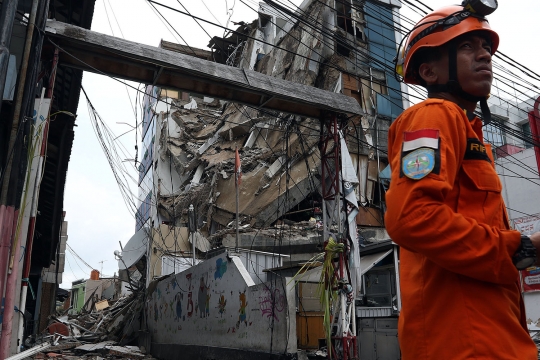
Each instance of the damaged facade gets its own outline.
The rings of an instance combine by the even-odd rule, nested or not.
[[[14,354],[33,344],[31,339],[48,327],[50,314],[54,314],[57,299],[62,295],[57,285],[62,281],[67,234],[67,225],[63,203],[65,184],[74,135],[75,115],[77,111],[83,70],[59,66],[59,50],[45,39],[44,28],[49,19],[54,18],[61,22],[89,29],[92,21],[95,0],[76,1],[52,0],[17,1],[3,0],[0,12],[1,39],[0,64],[0,169],[2,188],[0,199],[0,314],[1,333],[0,359]]]
[[[249,276],[237,292],[249,294],[256,291],[256,284],[264,283],[269,290],[287,290],[274,282],[293,275],[307,261],[323,251],[320,164],[321,120],[265,110],[263,101],[258,108],[176,90],[148,86],[146,90],[139,172],[139,206],[136,216],[136,232],[143,233],[144,251],[137,260],[144,283],[149,285],[146,321],[150,342],[162,349],[167,344],[196,344],[186,334],[192,330],[203,331],[238,349],[249,350],[255,332],[247,327],[239,341],[227,341],[228,337],[238,338],[237,314],[226,320],[220,312],[224,302],[235,309],[242,301],[253,326],[258,326],[265,312],[256,304],[261,295],[240,298],[220,280],[219,268],[232,261],[225,251],[236,247],[235,210],[235,148],[240,152],[242,175],[239,193],[240,235],[238,239],[239,255]],[[359,181],[355,191],[360,208],[356,220],[362,256],[367,256],[362,264],[363,286],[356,300],[359,316],[370,318],[370,323],[358,323],[359,338],[365,338],[358,347],[364,359],[398,359],[397,337],[390,338],[386,351],[380,345],[391,331],[396,336],[399,299],[396,283],[397,252],[385,232],[383,221],[385,184],[383,170],[387,167],[386,151],[387,131],[391,122],[407,105],[398,82],[393,77],[392,64],[397,36],[392,27],[397,3],[393,1],[342,2],[326,1],[305,1],[295,14],[268,1],[259,5],[258,18],[221,38],[215,36],[209,43],[210,50],[190,49],[163,41],[159,47],[294,82],[344,94],[360,104],[366,115],[348,118],[342,132]],[[304,285],[288,291],[294,295],[285,306],[300,309],[285,316],[289,325],[300,330],[281,349],[262,346],[252,350],[275,353],[295,353],[296,347],[317,349],[325,335],[319,332],[308,334],[302,329],[322,321],[321,304],[305,307],[297,305],[314,297],[315,282],[304,281]],[[156,317],[164,316],[168,310],[176,317],[172,323],[162,327]],[[376,287],[370,277],[381,279],[381,285]],[[119,261],[121,269],[136,264],[123,264]],[[180,274],[164,278],[170,271]],[[389,320],[383,325],[376,318]],[[234,267],[245,276],[237,263]],[[200,260],[203,264],[191,269]]]
[[[140,206],[136,216],[138,231],[144,225],[157,228],[159,224],[188,228],[188,208],[191,203],[195,208],[197,230],[207,238],[212,248],[230,244],[226,233],[233,230],[235,216],[234,173],[234,151],[238,146],[242,165],[242,184],[240,190],[241,246],[267,250],[273,247],[272,242],[254,241],[249,232],[266,237],[260,232],[277,224],[289,225],[304,221],[303,231],[309,228],[309,219],[316,218],[320,201],[318,177],[320,120],[282,114],[177,91],[147,87],[143,128],[143,145],[140,155],[139,192]],[[395,34],[369,14],[385,12],[392,19],[391,6],[378,1],[346,7],[306,0],[300,13],[317,25],[308,25],[265,4],[260,4],[259,19],[250,24],[240,26],[236,33],[224,38],[213,38],[209,45],[212,51],[197,50],[197,56],[223,61],[232,66],[255,70],[271,76],[349,95],[361,104],[366,113],[363,117],[349,119],[345,132],[348,148],[357,171],[360,184],[355,191],[362,208],[358,216],[358,225],[370,228],[363,238],[379,240],[385,237],[371,228],[382,227],[383,186],[379,181],[379,172],[385,168],[386,133],[391,121],[404,108],[400,86],[388,70],[390,56],[395,52],[392,46],[384,47],[384,38],[390,35],[395,44]],[[182,52],[188,50],[163,41],[161,47]],[[355,21],[341,21],[352,10]],[[294,238],[311,238],[298,231]],[[372,44],[367,35],[381,41]],[[355,43],[356,49],[342,49]]]

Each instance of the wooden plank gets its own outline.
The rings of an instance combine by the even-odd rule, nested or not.
[[[297,332],[297,336],[298,348],[303,349],[316,349],[320,347],[319,339],[324,339],[325,335],[323,323],[324,313],[320,312],[301,312],[296,314],[297,326],[296,324]]]
[[[352,90],[355,91],[359,91],[359,83],[357,78],[352,76],[349,74],[342,74],[343,84],[344,89]]]
[[[356,222],[358,225],[380,227],[384,225],[384,224],[380,209],[372,208],[359,207],[359,211],[356,217]]]
[[[162,39],[160,43],[161,44],[160,48],[198,57],[199,58],[207,60],[211,59],[212,55],[212,51],[191,47],[171,42]]]
[[[88,71],[101,73],[144,83],[152,83],[155,75],[162,66],[164,70],[154,84],[164,87],[170,87],[258,107],[266,100],[272,98],[263,105],[266,109],[312,117],[320,117],[325,110],[350,115],[365,115],[357,102],[344,95],[331,92],[308,86],[279,79],[249,70],[245,70],[208,61],[184,54],[121,39],[56,21],[47,21],[46,35],[65,52],[61,58],[61,63]]]

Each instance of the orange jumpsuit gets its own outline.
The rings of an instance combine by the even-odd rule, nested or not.
[[[439,99],[428,99],[404,112],[390,127],[388,138],[388,155],[392,171],[390,188],[386,195],[387,209],[385,220],[387,230],[393,241],[400,245],[400,280],[402,303],[398,333],[403,360],[432,360],[488,359],[537,360],[537,350],[527,331],[524,308],[518,281],[518,272],[511,259],[520,244],[520,232],[510,229],[501,192],[501,183],[494,169],[491,149],[483,145],[482,124],[478,118],[468,119],[464,110],[452,102]],[[435,165],[430,173],[417,180],[405,176],[402,163],[405,133],[414,133],[426,128],[438,135],[438,145],[434,152]]]

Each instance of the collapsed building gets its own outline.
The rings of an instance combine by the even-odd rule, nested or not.
[[[187,332],[220,329],[212,335],[216,346],[267,352],[294,353],[297,347],[318,349],[323,343],[321,306],[314,300],[321,269],[314,269],[296,288],[286,281],[315,255],[323,251],[321,192],[321,119],[295,115],[293,111],[280,113],[263,108],[271,97],[255,107],[175,89],[146,86],[139,172],[139,205],[136,216],[136,240],[129,248],[139,250],[138,255],[119,265],[126,270],[136,265],[148,287],[146,326],[148,332],[145,347],[152,348],[151,343],[159,344],[158,356],[167,358],[184,345],[206,346]],[[400,304],[397,282],[397,251],[386,234],[383,225],[387,134],[390,123],[406,105],[399,83],[394,79],[391,61],[398,36],[394,29],[396,1],[335,2],[306,0],[295,12],[269,0],[259,5],[258,18],[250,23],[239,23],[237,30],[211,39],[208,51],[162,41],[161,48],[349,96],[363,108],[364,115],[340,119],[342,134],[358,179],[358,186],[354,189],[359,206],[356,223],[358,241],[361,246],[363,285],[356,300],[358,316],[367,321],[358,321],[360,355],[364,358],[397,358],[397,316]],[[238,313],[267,312],[259,300],[265,298],[264,291],[281,290],[286,312],[274,318],[289,325],[267,338],[259,331],[256,340],[243,333],[244,340],[227,340],[249,316],[231,319],[236,325],[225,327],[222,311],[227,303],[240,301]],[[235,153],[239,151],[242,173],[239,188],[239,237],[236,236]],[[236,280],[220,281],[223,275],[220,269],[227,269]],[[226,249],[233,249],[243,265],[231,259]],[[272,350],[272,338],[284,348]],[[214,307],[219,310],[220,317],[212,315]],[[168,311],[175,317],[166,321]]]
[[[235,148],[239,149],[242,167],[242,184],[240,188],[240,219],[242,231],[239,246],[265,251],[273,247],[273,240],[264,245],[265,230],[276,224],[287,225],[304,221],[303,232],[309,229],[310,220],[315,219],[312,228],[316,229],[320,207],[319,162],[320,120],[270,112],[266,110],[168,89],[149,88],[145,103],[145,113],[139,182],[141,204],[137,214],[137,230],[149,223],[187,227],[189,205],[194,205],[198,230],[209,240],[212,247],[231,246],[229,232],[234,231],[235,208],[234,173]],[[348,95],[361,104],[366,116],[349,118],[343,132],[358,175],[359,185],[355,191],[362,206],[357,219],[361,236],[366,240],[382,238],[373,228],[383,228],[384,185],[379,180],[379,174],[386,166],[386,137],[391,120],[404,107],[399,85],[388,70],[389,64],[372,66],[385,61],[373,54],[383,45],[370,46],[366,34],[377,34],[376,24],[369,27],[365,7],[387,12],[392,19],[392,10],[379,1],[349,4],[314,1],[306,1],[297,14],[288,14],[261,2],[257,21],[243,25],[223,38],[214,37],[209,44],[211,51],[193,49],[162,41],[160,47],[243,68],[255,70],[264,74]],[[394,48],[383,49],[386,59]],[[319,251],[314,248],[305,254]],[[318,243],[314,235],[313,246]]]

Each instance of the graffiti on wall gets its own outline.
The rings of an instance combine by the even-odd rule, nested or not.
[[[216,269],[214,275],[214,280],[221,279],[227,270],[227,262],[223,260],[225,259],[219,258],[216,261]]]
[[[246,292],[244,291],[239,294],[239,299],[240,303],[239,306],[239,315],[237,324],[236,325],[237,330],[242,322],[243,323],[247,326],[248,325],[247,318],[247,314],[246,309],[248,304],[246,296]]]
[[[193,314],[194,309],[193,300],[193,296],[192,291],[194,287],[193,288],[192,281],[192,273],[188,273],[190,274],[186,274],[186,279],[188,280],[188,284],[187,307],[187,315],[189,319]]]
[[[204,276],[200,278],[200,282],[198,296],[198,301],[197,306],[200,318],[209,317],[210,298],[211,296],[209,290],[209,286],[205,280]]]
[[[279,321],[278,313],[281,313],[285,309],[286,301],[285,297],[279,288],[274,288],[274,289],[266,287],[263,293],[259,298],[259,305],[261,312],[262,316],[268,318],[272,318],[277,321]]]
[[[220,315],[222,318],[226,311],[226,308],[227,300],[226,300],[224,295],[222,293],[219,297],[218,304],[217,309],[218,307],[218,312]]]
[[[175,294],[174,300],[176,303],[175,309],[176,311],[175,316],[175,320],[178,321],[181,319],[185,320],[182,317],[182,307],[183,293],[179,291],[176,295]]]
[[[237,268],[242,265],[221,256],[221,257],[204,262],[186,271],[160,280],[149,297],[146,311],[149,328],[158,343],[185,343],[205,345],[204,337],[199,336],[203,331],[216,342],[216,346],[236,346],[243,347],[243,343],[248,344],[251,349],[253,344],[262,349],[269,345],[267,336],[274,336],[267,322],[272,321],[272,328],[286,324],[284,311],[286,300],[281,289],[270,288],[264,284],[249,286]]]

